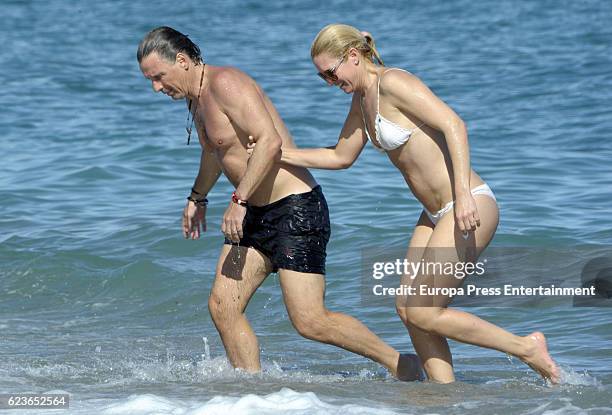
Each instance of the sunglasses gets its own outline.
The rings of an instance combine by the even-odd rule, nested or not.
[[[329,82],[327,81],[334,83],[338,81],[338,77],[335,73],[345,59],[344,55],[333,67],[322,72],[317,72],[318,76],[322,78],[324,81]]]

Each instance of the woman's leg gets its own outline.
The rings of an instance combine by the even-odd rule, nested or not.
[[[416,352],[427,375],[428,379],[437,382],[446,383],[454,381],[452,361],[452,356],[446,338],[438,335],[426,332],[413,325],[407,324],[406,325]],[[422,212],[411,237],[406,257],[409,262],[414,263],[419,263],[433,233],[434,226],[424,212]],[[398,296],[396,303],[397,311],[403,322],[407,321],[406,316],[402,315],[406,309],[405,304],[406,300],[405,296]],[[409,286],[414,282],[409,275],[404,275],[401,280],[401,284]]]
[[[408,296],[403,315],[406,325],[413,325],[426,332],[467,343],[498,350],[518,357],[543,376],[550,379],[554,382],[558,381],[558,370],[548,353],[544,336],[537,332],[525,337],[520,337],[506,331],[467,312],[446,308],[452,298],[442,295],[433,295],[429,296]],[[498,209],[494,200],[487,196],[481,195],[475,197],[482,225],[465,239],[455,224],[454,213],[450,212],[440,219],[431,236],[423,259],[429,263],[440,263],[444,264],[471,261],[475,261],[493,237],[498,223]],[[429,287],[460,287],[463,280],[444,275],[432,275],[420,274],[414,281],[414,285],[425,285]]]

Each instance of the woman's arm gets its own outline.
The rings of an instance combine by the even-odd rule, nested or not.
[[[309,148],[305,149],[291,148],[281,148],[282,153],[281,162],[291,165],[309,168],[328,169],[346,169],[352,165],[359,155],[367,142],[363,129],[358,101],[354,94],[350,110],[340,134],[337,144],[335,146],[324,148]]]
[[[468,139],[466,126],[462,119],[447,105],[440,99],[421,81],[414,75],[399,71],[392,71],[384,77],[381,83],[381,92],[384,86],[385,95],[389,96],[392,104],[405,113],[410,113],[424,122],[429,126],[442,132],[446,141],[452,163],[454,181],[453,185],[455,196],[455,213],[457,224],[461,231],[473,230],[480,221],[474,200],[470,191],[470,181],[471,171]]]

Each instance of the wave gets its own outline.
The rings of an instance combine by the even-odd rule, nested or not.
[[[251,394],[239,397],[217,396],[205,403],[177,401],[153,395],[135,395],[122,402],[110,405],[100,411],[105,415],[120,415],[124,414],[139,415],[166,413],[192,415],[235,414],[278,415],[283,414],[302,415],[330,415],[334,414],[341,415],[391,415],[397,413],[384,409],[351,404],[341,405],[335,405],[324,402],[313,392],[298,392],[288,388],[283,388],[277,392],[262,396]]]

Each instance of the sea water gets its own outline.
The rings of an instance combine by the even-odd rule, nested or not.
[[[562,302],[543,307],[500,308],[490,305],[469,310],[521,336],[537,329],[546,333],[551,354],[563,369],[563,385],[550,387],[521,362],[492,350],[451,342],[457,382],[449,385],[397,382],[376,364],[346,351],[300,338],[289,322],[276,274],[269,277],[253,298],[246,312],[260,340],[263,373],[250,375],[231,369],[206,307],[222,240],[219,223],[233,188],[223,177],[209,195],[208,232],[197,242],[182,239],[180,225],[182,209],[198,168],[199,146],[185,146],[186,105],[152,93],[150,82],[142,77],[136,61],[136,45],[147,31],[159,25],[173,25],[199,44],[207,63],[238,66],[256,79],[272,99],[300,147],[335,145],[351,98],[320,81],[310,60],[309,47],[319,29],[331,22],[345,22],[372,33],[386,64],[412,71],[463,118],[468,126],[472,165],[494,190],[501,209],[501,223],[491,247],[609,246],[612,241],[612,171],[611,7],[604,1],[487,2],[459,0],[443,2],[272,1],[109,1],[87,2],[3,0],[2,5],[0,153],[0,393],[61,392],[70,394],[71,414],[490,414],[611,414],[612,336],[610,308],[578,308]],[[392,307],[363,303],[360,294],[361,253],[375,247],[405,249],[421,209],[396,170],[383,155],[368,147],[349,171],[313,171],[326,195],[331,212],[332,238],[329,245],[326,305],[357,317],[399,351],[413,351],[408,334]],[[18,413],[54,413],[33,409]]]

